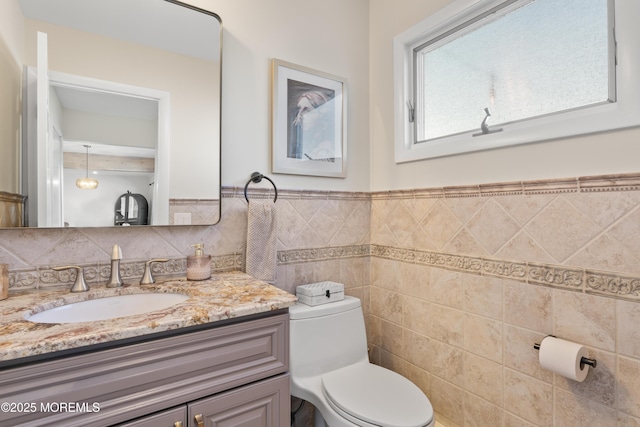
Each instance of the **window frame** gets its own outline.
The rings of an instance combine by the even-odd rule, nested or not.
[[[615,102],[574,109],[502,125],[502,132],[473,137],[475,130],[423,142],[415,143],[414,123],[409,120],[411,112],[408,104],[415,105],[413,97],[414,87],[414,48],[474,17],[482,14],[509,0],[455,0],[447,6],[395,37],[393,42],[394,58],[394,127],[395,161],[399,163],[551,140],[638,126],[640,125],[640,79],[637,75],[640,69],[640,30],[632,17],[640,16],[640,3],[636,0],[610,0],[613,4],[615,17],[610,17],[610,30],[614,33],[609,47],[614,51],[616,79]]]

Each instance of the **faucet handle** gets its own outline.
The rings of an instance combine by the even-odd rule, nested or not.
[[[78,266],[61,266],[51,268],[56,271],[60,271],[70,269],[76,269],[77,271],[76,278],[74,283],[69,292],[85,292],[90,289],[85,280],[84,275],[84,271],[82,267]]]
[[[152,275],[152,273],[151,269],[152,263],[159,262],[165,262],[169,261],[169,259],[163,258],[159,258],[157,259],[152,259],[146,262],[145,264],[145,268],[143,276],[140,282],[141,285],[150,284],[156,283]]]

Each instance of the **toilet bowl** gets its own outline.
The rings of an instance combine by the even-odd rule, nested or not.
[[[368,360],[365,326],[360,300],[346,295],[344,300],[311,307],[301,303],[289,308],[290,316],[290,361],[291,395],[309,402],[315,406],[315,427],[325,427],[431,427],[435,425],[432,406],[428,399],[418,387],[406,378],[388,369],[372,364]]]

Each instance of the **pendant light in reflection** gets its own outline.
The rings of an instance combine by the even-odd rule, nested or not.
[[[76,186],[81,189],[96,189],[98,186],[98,180],[93,178],[88,178],[88,169],[89,151],[90,145],[83,145],[86,149],[86,173],[85,177],[76,179]]]

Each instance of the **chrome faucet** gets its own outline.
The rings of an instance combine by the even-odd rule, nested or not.
[[[140,282],[141,285],[150,284],[156,283],[152,275],[152,264],[158,262],[166,262],[170,260],[165,258],[164,258],[162,259],[152,259],[146,262],[145,264],[145,268],[143,276]]]
[[[84,271],[82,267],[76,266],[61,266],[51,268],[56,271],[60,271],[70,269],[76,269],[76,278],[74,283],[69,292],[77,293],[75,292],[85,292],[90,289],[85,280],[84,275]]]
[[[120,270],[120,261],[122,258],[122,253],[121,249],[118,245],[114,245],[112,249],[110,279],[106,286],[108,288],[113,288],[122,286],[123,282]]]

